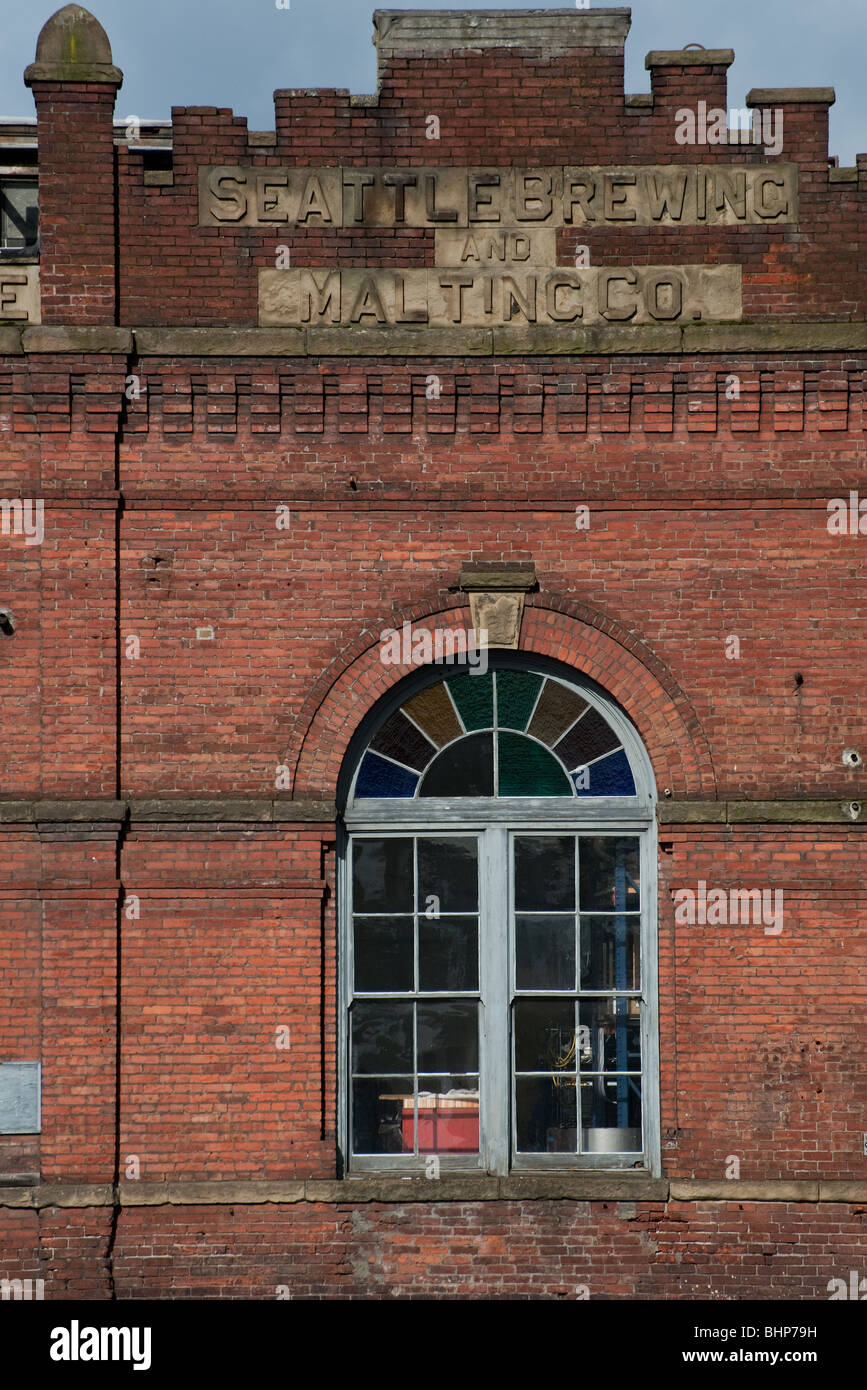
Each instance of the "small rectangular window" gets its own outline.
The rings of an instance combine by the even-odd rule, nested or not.
[[[41,1063],[37,1061],[7,1061],[0,1063],[0,1134],[28,1134],[39,1133],[41,1129]]]
[[[0,249],[6,250],[35,251],[38,239],[38,185],[36,177],[13,176],[0,172]]]

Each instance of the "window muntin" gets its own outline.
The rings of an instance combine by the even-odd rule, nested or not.
[[[345,822],[348,833],[340,895],[344,934],[341,958],[341,1148],[351,1171],[427,1171],[434,1153],[442,1169],[482,1169],[489,1172],[639,1168],[660,1171],[656,1021],[654,794],[649,761],[628,720],[593,685],[577,689],[548,662],[522,682],[501,681],[500,661],[515,674],[516,656],[492,653],[489,692],[468,705],[469,681],[455,693],[445,688],[456,676],[430,681],[431,671],[416,672],[390,700],[364,724],[347,761]],[[478,734],[527,733],[535,724],[555,747],[563,735],[563,721],[578,700],[613,732],[632,779],[632,796],[540,795],[421,795],[417,789],[438,755],[412,770],[406,760],[398,770],[412,773],[414,788],[392,797],[364,795],[359,769],[395,712],[423,713],[444,748]],[[418,882],[418,841],[473,837],[478,853],[478,985],[432,964],[444,934],[433,935]],[[352,901],[354,852],[367,840],[411,842],[412,873],[412,885],[386,911],[381,899],[365,898],[356,923],[361,953],[368,963],[354,979]],[[373,1000],[411,1006],[404,1016],[401,1071],[390,1071],[375,1057],[364,1064],[379,1071],[353,1071],[352,1031],[357,1003]],[[431,1019],[419,1011],[432,997],[472,1000],[478,1021],[478,1062],[454,1051],[446,1071],[431,1070],[424,1043]],[[547,837],[560,843],[561,856],[571,856],[572,899],[556,901],[557,864],[529,876],[521,871],[522,843]],[[532,1049],[532,1007],[554,1053],[553,1062],[514,1053],[520,1025]],[[520,699],[522,688],[533,691],[533,711],[512,713],[504,696]],[[618,836],[623,844],[624,895],[614,898]],[[516,896],[513,867],[517,845],[520,896]],[[428,959],[427,974],[419,973],[424,950]],[[506,730],[509,719],[524,729]]]

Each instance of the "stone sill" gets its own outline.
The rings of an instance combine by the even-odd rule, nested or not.
[[[643,1202],[704,1202],[835,1203],[858,1204],[867,1202],[867,1182],[844,1180],[679,1180],[655,1179],[643,1173],[517,1175],[501,1178],[474,1175],[443,1177],[437,1180],[421,1178],[359,1177],[336,1181],[310,1179],[305,1181],[125,1182],[115,1188],[109,1184],[41,1184],[30,1187],[0,1186],[0,1207],[25,1209],[107,1207],[292,1204],[423,1203],[502,1201]]]

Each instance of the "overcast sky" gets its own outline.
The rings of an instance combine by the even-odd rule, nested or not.
[[[274,129],[272,91],[282,87],[339,87],[359,94],[376,90],[375,51],[371,43],[373,3],[362,0],[289,0],[291,9],[280,9],[276,0],[94,0],[93,11],[108,33],[116,64],[125,72],[116,110],[118,117],[168,118],[171,106],[208,105],[233,108],[236,115],[247,116],[250,129]],[[739,108],[751,87],[835,86],[838,101],[832,111],[830,153],[838,155],[841,165],[853,164],[856,152],[867,151],[867,82],[867,0],[635,0],[626,51],[626,88],[630,93],[650,90],[643,57],[651,49],[680,48],[692,42],[735,49],[735,63],[729,71],[728,105]],[[0,54],[0,116],[34,116],[32,97],[21,81],[25,66],[33,60],[38,31],[57,5],[0,0],[3,39]],[[453,3],[404,0],[401,9],[460,8]],[[527,8],[521,4],[498,0],[493,4],[478,3],[467,8]],[[563,8],[537,3],[534,8]]]

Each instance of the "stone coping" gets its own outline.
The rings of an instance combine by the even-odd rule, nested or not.
[[[0,799],[0,825],[100,823],[110,824],[160,822],[245,823],[286,823],[309,822],[332,825],[337,815],[336,804],[328,798],[253,798],[230,796],[195,797],[172,796],[122,799]],[[663,800],[656,806],[659,824],[846,824],[867,827],[867,800],[818,799],[740,800]],[[493,581],[501,578],[516,590],[525,588],[528,576],[522,576],[520,583],[513,577],[485,569],[476,578],[486,591],[504,586]]]
[[[31,354],[110,354],[115,356],[216,358],[403,357],[583,356],[630,356],[867,350],[867,321],[829,322],[790,322],[671,326],[597,326],[584,329],[529,326],[523,328],[443,328],[428,330],[389,328],[261,328],[250,326],[207,328],[153,327],[29,326],[0,325],[0,356]]]
[[[864,1203],[867,1199],[867,1181],[811,1179],[787,1180],[656,1179],[642,1173],[606,1173],[577,1175],[512,1175],[503,1179],[479,1175],[445,1176],[433,1181],[420,1177],[362,1177],[336,1181],[311,1179],[296,1181],[125,1182],[118,1184],[36,1184],[32,1186],[0,1186],[0,1207],[20,1209],[213,1205],[405,1203],[410,1202],[550,1201],[603,1202],[669,1202]]]
[[[379,57],[415,55],[419,57],[464,49],[543,49],[547,57],[593,48],[623,49],[630,26],[631,12],[630,8],[562,9],[500,10],[376,10],[373,15],[375,44]]]
[[[648,52],[645,58],[645,69],[651,69],[656,67],[721,66],[729,67],[733,64],[735,56],[733,49],[689,49],[676,50],[655,50]]]
[[[753,88],[746,94],[745,103],[747,107],[789,104],[815,104],[831,106],[836,100],[835,88],[831,87],[802,88],[785,87],[783,88]]]

